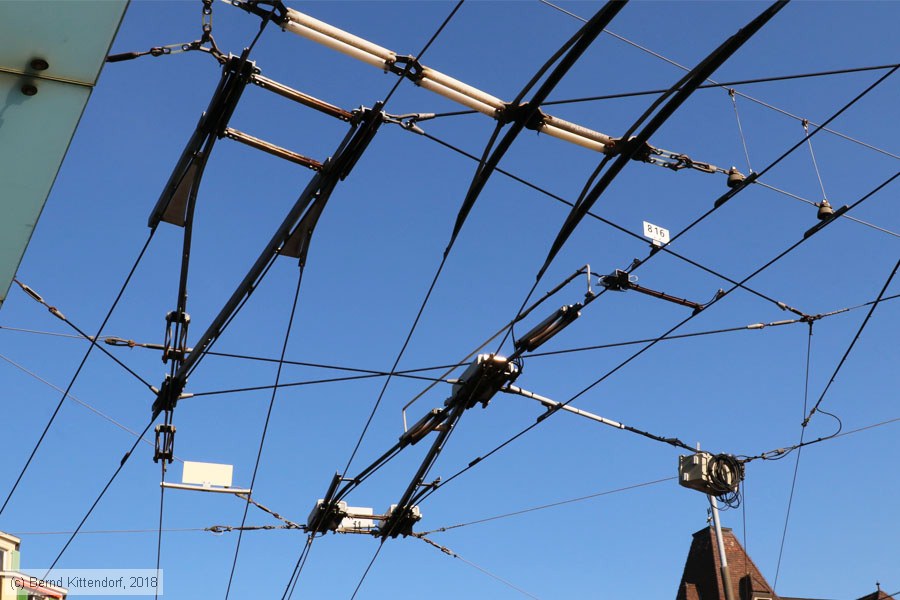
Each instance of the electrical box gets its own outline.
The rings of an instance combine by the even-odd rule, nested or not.
[[[742,478],[742,466],[733,456],[721,454],[713,455],[707,452],[699,452],[686,456],[679,456],[679,484],[685,487],[697,490],[710,495],[718,496],[736,490]]]

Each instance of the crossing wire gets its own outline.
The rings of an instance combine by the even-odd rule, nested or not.
[[[92,342],[81,359],[80,363],[62,394],[60,399],[28,457],[0,509],[0,516],[9,503],[23,477],[59,412],[65,400],[75,383],[96,344]],[[99,336],[113,313],[155,234],[155,227],[151,231],[138,256],[125,279],[125,280],[97,330],[95,338]]]
[[[798,451],[796,457],[785,518],[776,568],[776,572],[773,585],[773,589],[777,587],[786,539],[791,512],[799,471],[802,448],[806,427],[801,427]],[[806,415],[809,392],[809,387],[811,356],[813,333],[813,322],[810,322],[808,331],[803,402],[803,409],[802,414]]]
[[[675,325],[623,361],[590,384],[572,396],[565,402],[549,410],[544,419],[536,422],[521,430],[485,454],[474,459],[465,467],[459,470],[440,484],[431,488],[428,493],[423,496],[423,500],[484,460],[498,452],[533,429],[539,424],[569,404],[601,383],[695,317],[695,313]],[[744,278],[740,283],[745,283],[770,267],[816,234],[823,230],[819,229],[812,234],[802,238]],[[885,188],[900,176],[900,170],[853,203],[848,210],[851,210]],[[710,306],[731,294],[739,286],[735,285],[712,301]]]
[[[464,558],[454,551],[426,537],[426,534],[422,533],[419,534],[413,533],[412,537],[419,539],[433,547],[439,550],[446,555],[460,560],[466,564],[474,568],[525,596],[535,600],[539,600],[539,598],[503,578]]]
[[[805,428],[812,417],[821,408],[819,408],[831,386],[864,330],[876,308],[881,301],[890,284],[900,267],[900,260],[898,260],[887,279],[878,296],[871,306],[866,316],[852,340],[849,346],[840,360],[826,386],[813,407],[803,421],[802,426]]]
[[[423,532],[419,535],[428,535],[436,533],[441,533],[455,529],[484,523],[556,507],[580,502],[605,496],[672,481],[677,480],[677,477],[667,477],[614,489],[578,497],[532,507],[483,518],[475,520],[442,527]]]
[[[410,341],[429,298],[436,284],[447,257],[446,251],[437,272],[426,294],[425,299],[419,309],[408,334],[389,372],[395,372]],[[343,471],[342,477],[346,475],[359,449],[378,408],[391,381],[391,376],[389,373],[379,394]],[[450,13],[444,20],[417,56],[417,60],[421,58],[461,7],[464,0],[459,0]],[[392,89],[389,97],[404,79],[400,78]]]
[[[228,599],[233,580],[243,535],[243,529],[245,525],[255,483],[273,408],[281,375],[283,364],[297,307],[303,276],[304,266],[301,262],[299,269],[298,279],[289,318],[284,337],[281,353],[281,360],[278,364],[275,380],[275,386],[273,387],[267,411],[250,485],[250,491],[247,495],[240,527],[241,527],[235,549],[233,562],[228,581],[225,598]]]
[[[389,374],[358,439],[348,461],[343,474],[345,476],[363,440],[391,380],[391,375]],[[307,544],[301,553],[293,573],[286,589],[286,594],[292,594],[313,544],[315,537],[310,534]],[[456,14],[463,4],[465,0],[459,0],[451,11],[431,36],[416,57],[417,62],[422,57],[436,40]],[[424,307],[424,302],[411,329],[390,371],[395,371],[407,346]],[[393,86],[382,104],[383,108],[405,78],[400,77]],[[429,295],[437,280],[436,276],[429,290]]]
[[[688,72],[689,68],[650,49],[606,29],[607,34],[642,51],[662,60],[684,71]],[[832,129],[823,127],[826,132],[895,159],[900,159],[900,155],[895,154]],[[749,95],[740,92],[736,92],[739,96],[801,122],[808,120]],[[583,22],[585,19],[546,0],[540,0],[541,3]],[[895,70],[900,64],[892,64],[873,67],[866,67],[855,69],[859,71],[889,69]],[[715,87],[724,88],[728,86],[738,85],[742,82],[720,83],[708,78],[709,84],[702,87]],[[817,126],[815,122],[809,121],[812,125]],[[748,83],[755,83],[752,79]],[[855,70],[849,70],[845,72],[852,72]]]
[[[78,525],[45,573],[43,579],[46,579],[48,574],[52,571],[72,542],[78,534],[85,523],[119,474],[147,431],[152,427],[154,420],[151,420],[137,438],[131,447],[123,456],[118,466],[85,514]]]

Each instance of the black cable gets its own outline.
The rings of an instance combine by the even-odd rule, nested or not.
[[[156,584],[154,587],[154,597],[158,600],[159,592],[159,581],[158,577],[160,572],[162,545],[163,523],[164,505],[165,485],[160,485],[159,517],[157,536],[156,578]],[[167,462],[164,457],[161,461],[161,484],[165,483],[166,469]]]
[[[574,203],[552,192],[499,167],[495,171],[569,207],[575,207]],[[660,251],[681,260],[730,283],[735,284],[734,280],[677,252],[667,245],[660,247]],[[645,244],[645,238],[618,224],[588,210],[586,215],[619,231]],[[427,133],[422,133],[423,136],[455,152],[473,160],[478,161],[477,157],[457,147]],[[758,291],[746,286],[740,286],[746,291],[779,306],[778,301]]]
[[[92,341],[61,397],[59,402],[50,417],[29,456],[21,470],[0,509],[1,516],[30,465],[37,451],[53,423],[78,377],[96,343]],[[156,229],[152,229],[145,243],[114,300],[97,331],[95,338],[99,336],[114,311],[152,239]]]
[[[296,311],[305,266],[301,264],[299,268],[298,280],[289,319],[285,333],[281,354],[281,359],[278,365],[275,380],[275,386],[273,387],[261,437],[257,455],[251,479],[250,488],[245,505],[240,527],[245,527],[248,512],[261,458],[265,440],[277,392],[283,365],[283,360],[285,356]],[[226,590],[225,598],[228,599],[236,567],[243,533],[241,528],[236,545],[233,562]]]
[[[421,535],[427,535],[444,532],[455,529],[497,520],[564,505],[583,501],[613,494],[653,485],[678,479],[673,476],[606,491],[595,493],[588,495],[537,506],[483,518],[467,522],[441,527],[421,533]]]
[[[384,539],[382,539],[375,553],[359,581],[350,599],[350,600],[354,600],[362,585],[364,581],[368,575],[375,561],[378,557],[384,545]]]
[[[193,393],[190,397],[195,397],[235,393],[291,387],[328,383],[341,382],[375,378],[390,376],[389,372],[338,377],[270,385],[253,386],[238,388]],[[452,383],[450,380],[420,376],[404,375],[399,375],[403,377],[439,383]]]
[[[565,402],[550,409],[543,419],[539,420],[520,431],[482,456],[477,457],[466,466],[445,480],[438,486],[433,487],[423,498],[423,500],[485,459],[491,456],[527,433],[539,424],[609,377],[621,369],[636,358],[671,334],[696,316],[696,312],[682,320],[674,326],[622,362],[589,385],[578,392]],[[725,298],[738,287],[765,270],[822,230],[819,229],[812,234],[802,238],[754,271],[740,282],[719,296],[711,302],[710,306]],[[900,176],[900,170],[857,200],[850,206],[849,210],[870,198]]]
[[[881,65],[849,68],[833,70],[739,80],[716,83],[709,83],[698,86],[697,90],[708,89],[716,89],[770,82],[785,81],[807,78],[821,77],[870,71],[890,69],[899,66],[896,64]],[[543,102],[543,106],[559,105],[628,98],[662,94],[668,91],[667,89],[655,89],[567,99]],[[467,110],[453,111],[435,114],[429,119],[474,114],[480,114],[476,110]]]
[[[74,539],[78,534],[85,523],[118,475],[143,437],[154,423],[152,419],[134,442],[134,443],[121,459],[118,467],[105,485],[65,544],[45,573],[43,578],[46,579],[47,575],[51,572]]]
[[[870,309],[867,314],[835,369],[828,383],[810,412],[806,415],[802,425],[805,428],[813,415],[818,411],[821,404],[832,383],[834,382],[839,372],[862,333],[879,303],[897,272],[900,267],[900,260],[898,260],[887,279],[878,296],[872,304]]]
[[[296,582],[304,565],[314,538],[314,534],[310,533],[307,537],[306,542],[296,563],[289,581],[282,596],[282,600],[286,600],[292,596]]]
[[[792,479],[782,535],[776,569],[776,573],[773,585],[773,589],[777,586],[789,522],[799,469],[802,449],[804,441],[805,427],[801,427],[801,430],[796,459]],[[808,331],[803,404],[803,413],[805,416],[807,409],[811,360],[811,348],[813,332],[813,322],[810,322]]]
[[[390,371],[394,373],[411,339],[447,259],[447,253],[445,252],[437,271],[430,285],[411,327]],[[379,394],[344,470],[342,476],[346,475],[357,453],[393,376],[389,373]],[[417,61],[435,40],[450,20],[456,13],[464,1],[460,0],[429,40],[417,56]],[[395,84],[385,100],[385,104],[403,80],[402,76]]]
[[[630,161],[638,156],[649,139],[678,109],[707,78],[786,5],[786,0],[778,0],[763,11],[759,15],[724,42],[675,84],[669,91],[658,98],[632,125],[621,138],[623,147],[617,158],[593,186],[591,181],[602,171],[613,155],[606,156],[589,179],[577,202],[558,233],[536,278],[540,280],[554,258],[577,226],[599,197]],[[632,139],[632,134],[648,119],[650,119]],[[671,96],[663,107],[661,103]]]
[[[419,61],[432,44],[442,32],[464,3],[464,0],[459,0],[452,10],[433,34],[415,58],[415,61]],[[385,98],[383,104],[388,102],[405,78],[405,71],[397,80]],[[411,68],[412,64],[408,63],[406,67],[407,70]]]
[[[610,31],[607,31],[608,34],[674,66],[685,71],[690,70],[685,66],[680,64],[632,41]],[[832,129],[824,128],[827,132],[895,159],[900,159],[900,156],[856,139]],[[748,95],[737,91],[737,94],[744,98],[792,118],[802,122],[809,120],[798,116]],[[585,19],[552,3],[547,0],[540,0],[541,2],[574,18],[583,22]],[[716,82],[711,79],[707,79],[713,87],[719,87],[726,89],[723,84]],[[887,68],[895,66],[891,65]]]

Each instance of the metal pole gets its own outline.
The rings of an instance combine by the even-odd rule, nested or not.
[[[711,507],[721,567],[721,576],[725,592],[725,596],[726,600],[735,600],[732,586],[722,534],[717,505],[715,499],[712,495],[708,495],[709,502]]]

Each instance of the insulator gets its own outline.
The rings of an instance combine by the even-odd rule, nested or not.
[[[730,188],[734,188],[741,184],[746,178],[744,174],[739,171],[734,166],[728,171],[727,186]]]
[[[823,199],[823,200],[818,206],[817,218],[822,221],[828,220],[833,217],[834,212],[832,207],[827,199]]]

